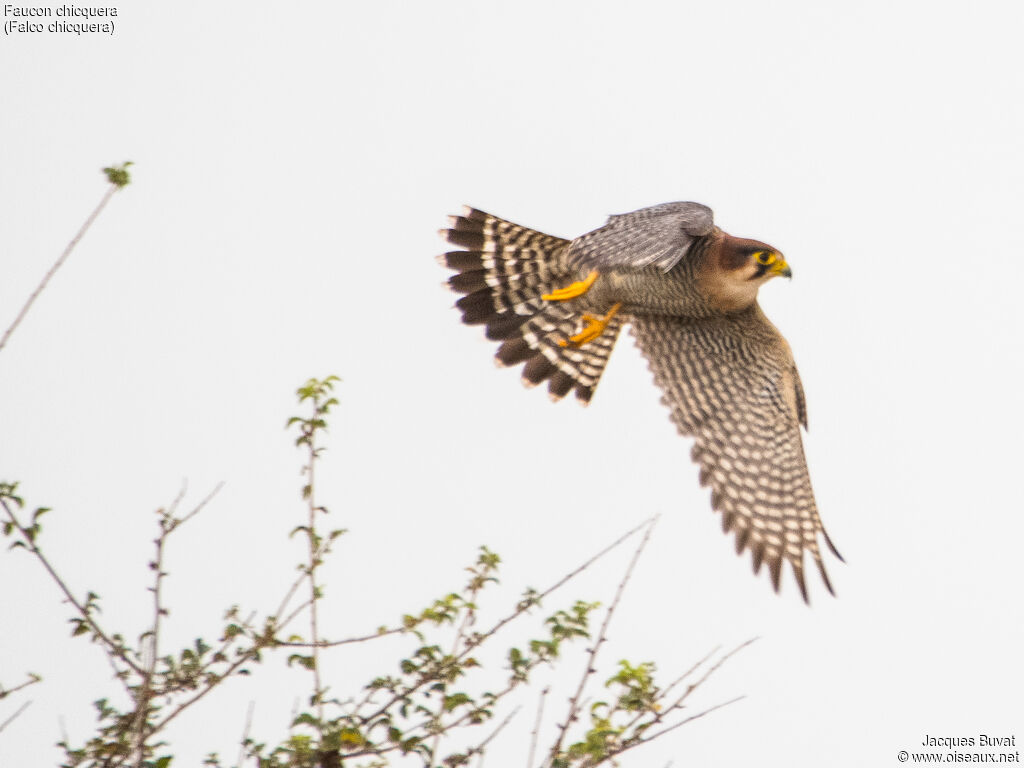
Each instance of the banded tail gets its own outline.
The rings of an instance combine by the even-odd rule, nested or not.
[[[522,383],[532,387],[546,380],[552,400],[559,400],[572,390],[584,405],[590,401],[625,319],[620,315],[610,320],[601,336],[581,346],[561,345],[584,327],[585,300],[551,301],[541,298],[577,279],[577,274],[564,263],[570,241],[532,230],[466,206],[461,216],[450,216],[449,228],[440,231],[449,243],[467,249],[449,252],[437,257],[440,264],[457,272],[446,283],[453,291],[464,294],[456,303],[466,325],[485,325],[487,338],[502,342],[496,354],[496,363],[503,368],[523,362]]]

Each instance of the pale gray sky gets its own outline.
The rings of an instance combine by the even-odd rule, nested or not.
[[[195,501],[223,479],[225,491],[171,546],[169,642],[191,642],[197,624],[216,634],[220,611],[232,602],[272,609],[301,549],[284,537],[301,518],[297,454],[282,427],[307,376],[343,376],[319,491],[349,534],[327,571],[331,636],[372,629],[460,584],[479,543],[503,554],[507,601],[527,584],[541,586],[654,512],[663,516],[602,654],[610,674],[618,657],[655,660],[668,677],[716,646],[762,637],[711,681],[700,704],[747,694],[747,699],[636,753],[632,765],[896,766],[896,753],[929,735],[1023,734],[1019,693],[1024,682],[1019,435],[1024,422],[1019,291],[1024,191],[1023,7],[1020,3],[709,3],[121,3],[115,35],[7,35],[0,43],[0,259],[0,326],[4,327],[102,194],[101,166],[133,159],[135,182],[116,198],[0,356],[0,479],[17,479],[29,504],[54,507],[43,539],[74,585],[103,595],[105,619],[130,635],[143,628],[154,509],[171,501],[186,477]],[[461,327],[433,256],[446,248],[435,232],[464,203],[569,238],[600,225],[606,216],[673,199],[706,202],[729,233],[766,240],[784,251],[796,277],[764,288],[761,304],[793,346],[809,401],[807,452],[823,521],[849,564],[829,561],[837,600],[812,579],[808,609],[787,577],[781,597],[734,554],[630,337],[624,336],[589,409],[521,389],[516,372],[495,370],[480,330]],[[19,553],[0,556],[0,682],[14,685],[26,669],[45,675],[30,709],[0,737],[0,765],[53,765],[61,715],[74,741],[89,733],[92,700],[114,689],[98,650],[67,638],[67,611],[39,569]],[[182,766],[215,749],[233,756],[248,700],[259,699],[253,733],[273,740],[306,681],[297,673],[241,685],[212,703],[216,714],[183,720],[173,734]],[[610,600],[626,553],[549,607],[580,597]],[[339,655],[332,666],[337,693],[366,676]],[[510,751],[525,743],[533,712],[509,727]]]

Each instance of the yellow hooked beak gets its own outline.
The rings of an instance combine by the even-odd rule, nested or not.
[[[778,255],[776,260],[768,270],[773,274],[788,278],[792,278],[792,271],[787,262],[783,259],[781,255]]]

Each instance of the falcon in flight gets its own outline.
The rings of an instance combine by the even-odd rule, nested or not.
[[[501,342],[495,358],[501,367],[524,363],[522,381],[530,387],[547,380],[549,393],[556,401],[572,391],[581,402],[589,403],[622,327],[628,322],[680,433],[695,439],[691,457],[700,466],[700,484],[711,487],[711,505],[721,514],[724,532],[734,532],[737,553],[750,549],[755,575],[765,563],[777,593],[784,559],[789,562],[804,600],[808,600],[804,574],[804,551],[809,551],[828,590],[834,594],[819,550],[818,535],[841,561],[817,514],[799,429],[807,424],[804,395],[790,347],[756,302],[759,287],[775,276],[791,277],[791,269],[780,252],[763,242],[730,236],[714,224],[711,209],[695,202],[673,202],[610,217],[606,225],[570,241],[535,231],[468,207],[440,233],[459,249],[439,256],[440,264],[456,271],[447,284],[463,296],[456,302],[465,324],[486,326],[486,337]]]

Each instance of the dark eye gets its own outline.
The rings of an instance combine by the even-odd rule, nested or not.
[[[776,258],[775,254],[769,251],[756,251],[753,255],[758,264],[765,265],[769,265],[774,262]]]

